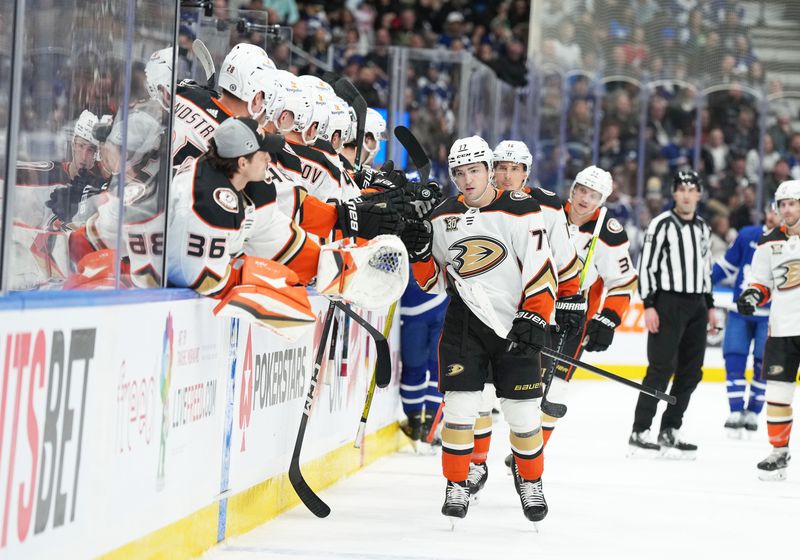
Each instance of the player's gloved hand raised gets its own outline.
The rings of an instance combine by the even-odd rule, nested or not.
[[[395,185],[383,177],[379,177],[374,180],[370,187],[373,192],[365,192],[360,198],[365,202],[369,202],[374,204],[381,203],[386,203],[392,207],[404,217],[411,217],[415,215],[413,205],[412,207],[413,195],[408,190]]]
[[[599,351],[604,351],[609,347],[613,340],[615,329],[621,322],[619,317],[614,311],[608,310],[604,310],[596,315],[587,323],[586,329],[585,350],[590,352]]]
[[[748,288],[743,291],[737,301],[737,309],[740,314],[749,316],[754,314],[755,310],[761,303],[764,299],[764,294],[756,288]]]
[[[86,169],[80,169],[78,173],[73,179],[70,184],[65,187],[55,189],[51,192],[49,200],[45,202],[45,206],[51,209],[56,217],[63,222],[67,223],[71,222],[78,210],[81,202],[87,198],[101,192],[102,188],[96,184],[99,180]]]
[[[383,234],[398,234],[402,231],[403,225],[400,214],[386,203],[374,203],[351,200],[336,204],[339,215],[337,226],[342,232],[344,237],[360,237],[366,239],[370,239]]]
[[[427,220],[421,221],[413,220],[405,221],[405,225],[401,235],[401,239],[408,250],[410,263],[416,262],[425,260],[431,256],[432,238],[432,226]]]
[[[525,311],[518,311],[513,322],[507,337],[512,343],[509,348],[510,353],[516,355],[527,355],[536,353],[546,346],[548,340],[547,331],[548,326],[547,322],[536,313]]]
[[[559,328],[559,332],[568,339],[578,335],[582,330],[585,319],[587,304],[585,298],[579,294],[557,299],[555,305],[555,321]]]
[[[405,187],[406,190],[410,191],[413,198],[412,203],[417,219],[423,220],[428,218],[433,210],[443,198],[443,194],[438,183],[433,180],[424,185],[414,182],[408,182]]]

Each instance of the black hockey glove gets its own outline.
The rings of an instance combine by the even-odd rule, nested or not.
[[[595,315],[588,323],[586,327],[586,339],[585,350],[590,352],[599,351],[604,351],[609,347],[613,340],[615,329],[620,323],[620,319],[616,313],[610,310],[605,310]]]
[[[45,206],[51,209],[56,217],[62,222],[66,223],[70,223],[73,219],[79,208],[81,203],[90,197],[100,193],[103,189],[98,178],[85,169],[81,169],[68,186],[55,189],[51,192],[49,200],[45,202]]]
[[[427,220],[421,221],[412,220],[406,222],[401,235],[401,239],[408,250],[410,263],[416,262],[424,260],[431,256],[432,236],[432,226]]]
[[[572,338],[580,333],[583,327],[587,306],[585,298],[578,294],[558,299],[555,303],[555,321],[559,328],[559,332],[568,339]]]
[[[548,339],[547,329],[548,325],[546,321],[537,314],[526,311],[518,311],[513,322],[507,337],[513,344],[509,347],[509,352],[514,355],[528,355],[536,353],[546,346]]]
[[[359,202],[353,200],[337,203],[339,219],[336,227],[341,230],[344,237],[360,237],[366,239],[371,239],[382,234],[399,234],[402,230],[403,225],[399,213],[385,203],[374,204],[367,202]]]
[[[756,309],[764,299],[764,294],[759,290],[755,288],[748,288],[743,291],[737,301],[737,309],[740,314],[748,316],[753,315]]]
[[[412,182],[407,183],[406,190],[410,191],[413,198],[412,203],[417,219],[423,220],[428,218],[433,210],[443,198],[443,194],[439,185],[436,181],[431,181],[424,185]]]
[[[415,215],[414,209],[412,205],[413,195],[408,190],[396,186],[384,178],[379,178],[374,180],[370,188],[376,191],[365,193],[359,198],[365,202],[369,202],[374,204],[385,203],[389,205],[404,217],[411,217]]]

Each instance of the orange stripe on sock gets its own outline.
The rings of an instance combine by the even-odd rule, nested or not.
[[[442,464],[443,474],[447,480],[454,482],[461,482],[466,481],[469,471],[469,467],[471,459],[471,453],[459,454],[453,454],[443,447],[442,454]]]
[[[515,454],[515,458],[521,477],[526,480],[536,480],[542,477],[544,466],[544,456],[543,451],[535,457],[531,459],[524,459]]]
[[[480,436],[476,436],[474,442],[474,447],[471,460],[472,463],[479,464],[485,463],[487,459],[491,440],[491,431],[488,435]]]
[[[772,446],[777,447],[781,447],[788,446],[790,434],[793,422],[791,421],[778,423],[774,422],[767,422],[767,428],[769,441]]]
[[[555,428],[543,428],[542,432],[543,438],[543,446],[546,446],[551,436],[554,429]]]

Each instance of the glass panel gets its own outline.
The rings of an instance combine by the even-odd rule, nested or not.
[[[137,286],[160,286],[163,266],[163,209],[170,168],[160,165],[169,117],[156,99],[151,99],[147,87],[151,72],[147,65],[151,54],[173,44],[175,10],[153,0],[136,2],[136,22],[128,26],[129,4],[123,0],[106,0],[88,5],[29,3],[26,9],[26,47],[22,57],[26,68],[22,85],[24,105],[19,135],[12,250],[8,256],[10,290],[49,289],[90,289]],[[156,71],[151,78],[169,90],[173,78],[169,68],[165,75]],[[157,99],[170,99],[155,88]]]
[[[595,125],[595,87],[589,75],[579,72],[572,72],[567,75],[566,120],[563,131],[565,142],[565,154],[567,158],[567,163],[564,173],[564,186],[570,186],[577,172],[592,164],[593,156]]]
[[[559,177],[562,167],[562,138],[561,121],[563,92],[563,75],[557,67],[545,65],[541,68],[539,78],[540,85],[538,99],[539,135],[536,147],[534,169],[536,179],[541,187],[552,191],[559,192]]]
[[[800,92],[788,93],[782,93],[771,95],[768,102],[768,112],[766,122],[766,133],[763,137],[763,153],[761,175],[763,179],[761,200],[763,205],[768,204],[773,200],[775,191],[781,182],[791,179],[800,179],[800,129],[797,125],[800,120]],[[747,174],[752,178],[753,174],[758,174],[759,170],[752,164],[752,159],[748,158]]]
[[[11,85],[11,63],[14,23],[13,19],[14,9],[14,0],[0,0],[0,13],[6,14],[7,19],[0,18],[0,245],[2,245],[5,231],[3,216],[3,201],[5,197],[6,157],[7,141],[9,129],[9,105]],[[5,269],[1,266],[0,271]]]

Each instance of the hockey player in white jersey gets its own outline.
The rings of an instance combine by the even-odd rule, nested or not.
[[[442,437],[442,466],[447,485],[442,514],[454,518],[463,518],[467,513],[469,502],[468,472],[474,443],[475,426],[490,365],[494,374],[494,381],[504,414],[511,427],[510,441],[514,459],[514,472],[524,514],[530,521],[539,521],[548,514],[541,481],[544,463],[538,399],[542,393],[539,351],[547,343],[549,320],[553,311],[557,288],[557,279],[540,204],[527,193],[500,191],[492,184],[492,151],[483,139],[475,136],[456,141],[449,153],[450,174],[461,194],[447,199],[431,214],[432,240],[427,249],[413,251],[413,274],[422,289],[428,292],[448,291],[451,295],[445,318],[439,349],[439,388],[445,392]]]
[[[532,166],[533,158],[526,145],[519,141],[502,141],[496,147],[492,156],[495,183],[498,188],[514,192],[519,191],[530,195],[539,203],[545,224],[548,241],[553,254],[554,263],[558,272],[558,286],[555,318],[557,329],[561,329],[571,336],[577,335],[583,327],[586,305],[585,300],[578,290],[578,281],[580,265],[575,249],[569,238],[566,221],[559,198],[554,193],[526,185]],[[469,480],[471,495],[476,496],[488,479],[487,459],[491,441],[492,427],[491,413],[495,400],[495,387],[489,382],[484,389],[483,400],[475,428],[475,445],[470,467]],[[506,460],[511,465],[511,455]]]
[[[760,239],[752,260],[750,282],[737,301],[738,312],[744,315],[752,315],[757,307],[772,301],[769,319],[769,334],[765,346],[763,368],[766,381],[767,427],[769,441],[773,448],[769,456],[757,465],[760,480],[782,480],[786,478],[786,470],[790,459],[789,442],[793,421],[792,403],[800,364],[800,248],[800,180],[790,180],[780,184],[775,195],[775,201],[784,225],[765,233]]]

